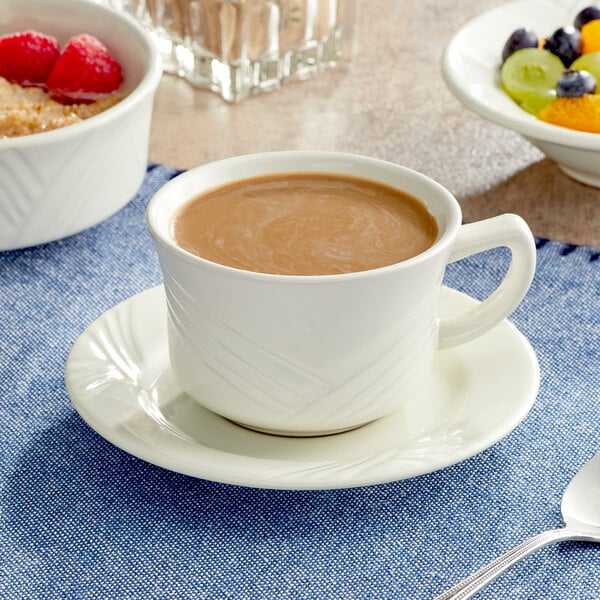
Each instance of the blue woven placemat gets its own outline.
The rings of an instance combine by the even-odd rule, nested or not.
[[[560,525],[560,499],[565,486],[578,469],[600,449],[600,253],[595,249],[538,240],[538,269],[531,291],[511,319],[531,342],[541,363],[541,389],[531,413],[509,436],[483,453],[445,470],[404,481],[346,490],[297,492],[249,489],[186,477],[143,462],[114,447],[89,428],[75,413],[64,386],[64,365],[71,346],[89,323],[115,304],[162,281],[157,259],[145,226],[144,209],[152,193],[178,171],[152,164],[139,194],[124,209],[101,225],[65,240],[30,249],[0,253],[0,488],[0,598],[275,598],[331,598],[416,599],[433,597],[526,537]],[[507,572],[480,594],[480,598],[600,599],[600,545],[563,543],[540,550]],[[449,266],[445,283],[479,297],[486,295],[503,272],[506,256],[498,249]]]

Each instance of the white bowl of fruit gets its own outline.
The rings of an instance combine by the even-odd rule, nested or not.
[[[23,248],[60,239],[96,225],[124,206],[136,193],[146,172],[151,117],[154,95],[161,76],[161,66],[156,48],[143,28],[131,17],[89,0],[0,0],[0,250]]]
[[[551,0],[519,0],[494,9],[475,18],[461,28],[446,47],[442,63],[443,75],[450,90],[467,108],[496,123],[518,132],[558,164],[562,170],[575,179],[592,186],[600,187],[600,5],[591,5],[589,1],[562,4]]]

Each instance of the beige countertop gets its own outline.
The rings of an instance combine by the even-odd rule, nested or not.
[[[165,75],[157,93],[151,136],[150,161],[186,169],[217,159],[240,154],[287,149],[315,149],[357,153],[392,161],[425,173],[447,187],[458,199],[468,222],[504,212],[516,212],[527,220],[535,235],[566,242],[600,247],[600,190],[573,181],[519,135],[491,123],[463,108],[444,85],[440,67],[442,52],[454,32],[470,18],[503,2],[496,0],[439,0],[430,3],[419,0],[359,0],[354,54],[350,62],[338,70],[325,72],[307,81],[286,82],[279,91],[251,96],[239,104],[229,104],[212,92],[195,88],[175,76]]]

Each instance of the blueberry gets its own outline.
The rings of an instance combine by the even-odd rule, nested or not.
[[[511,54],[520,49],[529,48],[538,48],[538,39],[536,34],[531,29],[519,28],[510,35],[505,44],[502,53],[502,59],[503,63]]]
[[[544,48],[548,50],[560,58],[565,66],[569,67],[574,60],[580,56],[581,40],[581,35],[579,31],[573,27],[558,28],[551,36],[547,38],[545,43]]]
[[[579,30],[587,23],[593,20],[600,19],[600,8],[595,6],[589,6],[580,11],[575,18],[574,22],[574,26]]]
[[[565,70],[557,83],[556,90],[558,97],[580,97],[587,93],[592,94],[596,92],[597,82],[594,76],[588,72],[583,70]]]

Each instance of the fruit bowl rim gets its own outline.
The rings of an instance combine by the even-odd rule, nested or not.
[[[540,35],[550,34],[555,28],[569,23],[561,15],[566,13],[565,6],[556,0],[517,0],[478,15],[461,27],[454,35],[445,48],[442,60],[442,74],[449,89],[466,108],[495,123],[515,131],[528,138],[572,148],[600,151],[600,134],[575,130],[546,123],[522,109],[503,91],[500,81],[501,52],[505,41],[512,32],[519,27],[530,27]],[[575,13],[589,4],[589,0],[570,7],[570,13]]]

